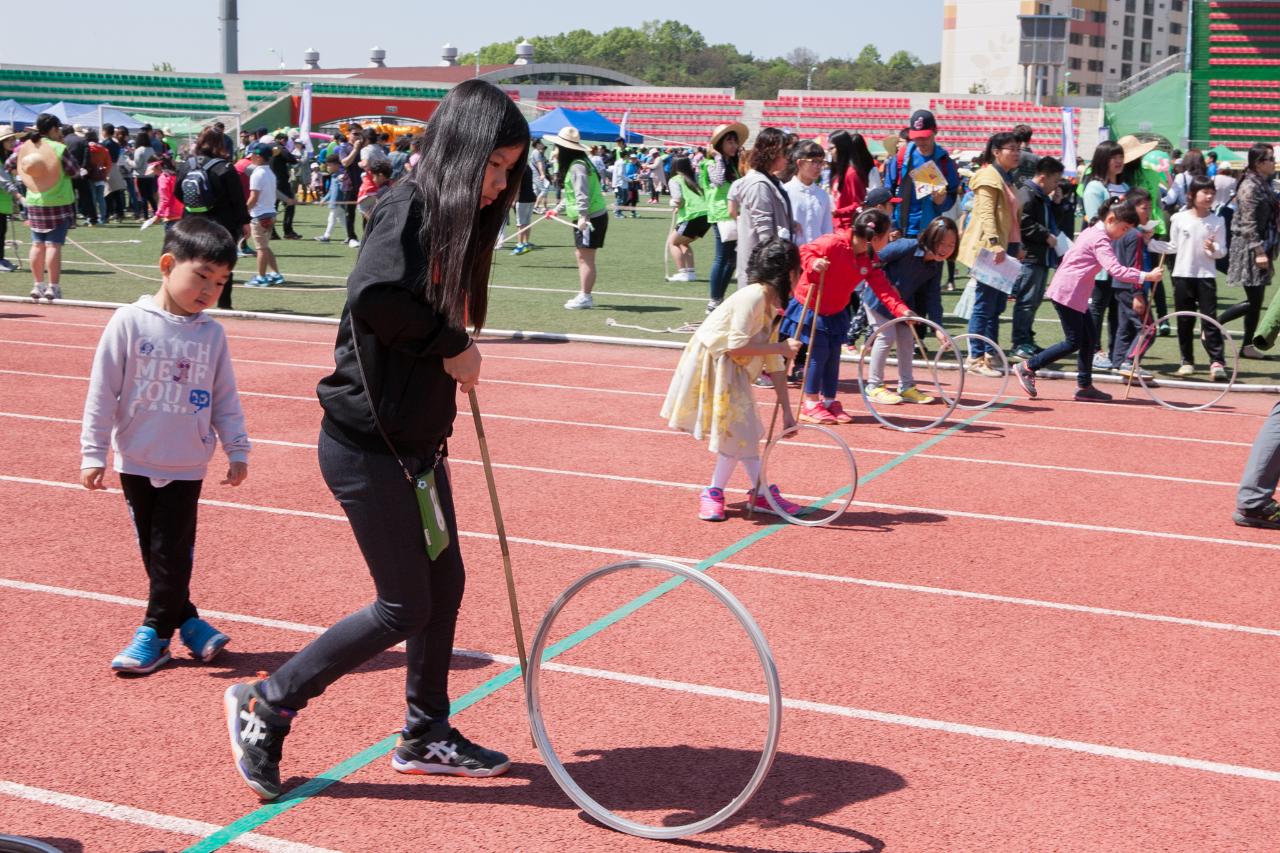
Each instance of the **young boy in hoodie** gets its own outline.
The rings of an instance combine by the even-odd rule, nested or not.
[[[170,660],[169,643],[175,630],[195,658],[208,663],[227,645],[228,637],[201,619],[189,598],[199,495],[218,438],[231,463],[221,484],[237,486],[247,478],[248,439],[224,331],[203,309],[216,306],[219,294],[229,281],[238,255],[235,241],[222,225],[203,217],[186,217],[166,232],[159,267],[164,282],[158,292],[117,310],[105,328],[95,354],[83,417],[81,480],[87,490],[103,489],[108,443],[114,448],[114,463],[135,528],[150,586],[145,620],[128,645],[110,663],[116,673],[150,673]]]

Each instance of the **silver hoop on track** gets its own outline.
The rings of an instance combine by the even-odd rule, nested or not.
[[[1177,405],[1161,399],[1148,384],[1140,368],[1142,354],[1134,360],[1133,367],[1137,379],[1149,397],[1159,405],[1167,409],[1186,412],[1195,411],[1202,411],[1218,403],[1232,388],[1237,377],[1239,358],[1239,350],[1220,322],[1213,318],[1195,311],[1173,311],[1155,321],[1156,327],[1172,318],[1185,317],[1197,317],[1202,325],[1207,322],[1217,328],[1224,342],[1224,347],[1229,346],[1231,354],[1231,371],[1226,384],[1218,395],[1209,401],[1199,405]]]
[[[859,390],[867,411],[883,426],[899,431],[910,433],[923,432],[935,428],[947,420],[957,407],[964,384],[963,360],[950,334],[940,325],[921,316],[894,318],[878,326],[868,338],[866,344],[866,354],[858,358],[858,376]],[[864,375],[866,362],[871,358],[870,352],[876,339],[890,327],[906,322],[918,323],[929,327],[943,336],[943,346],[956,352],[959,365],[959,380],[955,398],[951,399],[941,392],[942,385],[938,377],[938,364],[936,359],[928,361],[934,384],[945,404],[942,414],[932,421],[920,426],[908,427],[895,424],[879,413],[870,400]],[[898,353],[899,360],[914,357],[914,350],[909,354]]]
[[[1003,396],[1007,388],[1011,371],[1009,361],[1002,347],[995,341],[986,336],[975,333],[963,333],[952,337],[958,346],[962,341],[975,340],[986,344],[999,356],[1002,368],[1002,380],[998,391],[986,403],[968,404],[957,402],[956,408],[969,411],[979,411],[987,409]],[[946,393],[939,385],[939,392],[943,399],[949,399]],[[942,351],[935,356],[935,361],[941,358]]]
[[[32,838],[10,835],[0,835],[0,853],[59,853],[58,849],[44,842]]]
[[[599,822],[617,831],[640,837],[662,840],[681,838],[712,829],[740,810],[757,791],[771,768],[777,749],[781,723],[782,697],[775,663],[766,639],[749,612],[727,589],[704,573],[683,565],[661,559],[636,559],[613,564],[592,570],[570,585],[552,604],[540,624],[529,653],[529,668],[525,680],[526,703],[534,740],[553,778],[570,799]],[[726,606],[748,634],[763,667],[769,698],[768,726],[763,752],[754,772],[744,789],[730,802],[712,815],[691,823],[674,826],[658,826],[636,822],[616,815],[588,795],[571,777],[551,746],[540,710],[539,688],[543,653],[557,617],[572,598],[589,584],[608,575],[632,569],[665,571],[701,587]]]
[[[761,458],[760,479],[766,501],[777,515],[790,523],[802,526],[818,527],[827,525],[843,514],[854,500],[858,483],[858,473],[856,461],[848,445],[834,430],[818,424],[797,423],[775,436],[766,446]],[[819,432],[833,440],[842,451],[850,469],[850,485],[840,508],[826,515],[810,513],[800,516],[788,514],[780,505],[768,487],[768,464],[773,450],[782,439],[795,435],[802,430],[807,430]]]

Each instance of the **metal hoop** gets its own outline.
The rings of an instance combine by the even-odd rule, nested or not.
[[[1171,318],[1184,317],[1197,317],[1202,324],[1208,322],[1218,329],[1225,346],[1229,344],[1231,353],[1231,372],[1227,383],[1217,397],[1203,404],[1194,406],[1186,406],[1170,403],[1157,396],[1147,382],[1140,369],[1142,353],[1133,361],[1133,368],[1136,377],[1146,393],[1154,402],[1167,409],[1187,412],[1204,410],[1216,404],[1229,393],[1237,377],[1239,357],[1239,350],[1220,322],[1213,318],[1195,311],[1174,311],[1156,320],[1155,325],[1166,322]]]
[[[963,361],[952,337],[942,326],[926,318],[913,316],[894,318],[880,325],[873,332],[866,342],[866,354],[858,358],[858,375],[859,389],[864,405],[870,414],[883,426],[899,431],[911,433],[928,431],[943,423],[957,408],[960,395],[963,391],[964,379]],[[959,375],[959,384],[955,399],[948,399],[945,395],[941,395],[946,405],[943,413],[934,420],[924,425],[915,427],[900,426],[889,421],[878,412],[870,400],[864,375],[865,363],[870,357],[870,352],[877,337],[890,327],[905,322],[914,322],[929,326],[944,337],[944,346],[956,352],[960,366]],[[937,360],[930,360],[929,364],[935,387],[941,390],[941,383],[938,378]],[[904,356],[909,359],[915,356],[913,352]],[[898,355],[899,360],[905,358],[900,351]]]
[[[57,849],[41,841],[32,838],[10,835],[0,835],[0,853],[60,853]]]
[[[766,639],[747,609],[723,586],[702,572],[673,562],[657,559],[637,559],[617,563],[592,570],[570,585],[552,604],[539,627],[532,644],[525,681],[526,703],[534,740],[553,778],[570,799],[599,822],[617,831],[640,837],[663,840],[685,837],[714,828],[734,814],[757,792],[770,769],[776,754],[781,725],[782,697],[775,663]],[[675,826],[657,826],[637,822],[618,816],[594,800],[573,780],[552,748],[541,713],[539,689],[543,653],[555,620],[570,600],[593,581],[614,573],[632,569],[655,569],[668,572],[702,587],[728,608],[748,634],[763,667],[769,698],[768,728],[761,758],[745,788],[730,802],[714,814],[693,823]]]
[[[958,344],[963,340],[975,340],[986,344],[999,355],[1002,366],[1003,377],[998,392],[990,398],[987,402],[978,404],[966,404],[957,402],[956,408],[971,411],[979,411],[987,409],[1003,396],[1007,388],[1011,371],[1009,361],[1002,347],[995,341],[986,336],[975,333],[965,333],[953,336],[953,340]],[[947,393],[939,386],[940,396],[947,400]],[[941,358],[942,353],[940,351],[935,357],[935,361]]]
[[[761,466],[760,479],[766,500],[775,513],[788,522],[797,525],[815,527],[829,524],[844,513],[853,501],[858,486],[858,473],[855,459],[847,443],[833,430],[818,424],[796,423],[773,438],[766,446],[761,458]],[[794,435],[802,429],[806,429],[820,432],[832,439],[843,452],[848,463],[851,475],[849,488],[839,509],[825,516],[817,516],[810,514],[799,516],[789,514],[781,506],[768,487],[769,480],[767,476],[768,462],[772,451],[783,438]]]

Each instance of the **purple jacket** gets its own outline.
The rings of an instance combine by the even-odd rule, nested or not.
[[[1046,293],[1051,300],[1079,312],[1087,312],[1096,274],[1103,269],[1116,280],[1133,284],[1142,280],[1143,269],[1123,266],[1115,256],[1110,239],[1106,233],[1104,223],[1100,222],[1080,233],[1054,275]]]

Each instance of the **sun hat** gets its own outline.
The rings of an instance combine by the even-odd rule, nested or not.
[[[709,146],[713,149],[722,138],[731,132],[736,135],[739,145],[744,145],[749,134],[747,126],[740,122],[733,122],[720,125],[711,134]]]
[[[3,142],[8,139],[18,135],[18,132],[14,130],[13,125],[4,124],[0,124],[0,142]]]
[[[1127,164],[1139,159],[1156,148],[1159,143],[1153,140],[1145,143],[1141,142],[1133,135],[1126,135],[1116,141],[1123,148],[1124,162]]]
[[[543,135],[543,140],[563,148],[584,152],[588,151],[587,147],[582,144],[581,137],[578,129],[571,126],[565,126],[556,135]]]
[[[35,192],[46,192],[54,188],[62,177],[63,171],[60,158],[53,146],[45,141],[38,145],[33,142],[25,142],[18,150],[17,169],[18,176],[29,189]]]

